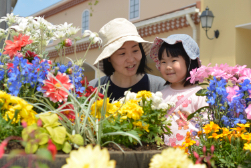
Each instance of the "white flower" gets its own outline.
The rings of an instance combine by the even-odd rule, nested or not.
[[[0,23],[3,21],[7,22],[9,26],[10,25],[11,25],[16,22],[16,17],[19,15],[14,15],[12,12],[10,15],[8,12],[6,17],[2,17],[2,19],[0,19]]]
[[[204,164],[188,164],[190,165],[186,168],[206,168],[206,165]]]
[[[11,28],[15,29],[15,30],[20,32],[24,32],[27,27],[28,21],[26,20],[24,20],[20,22],[19,25],[15,25],[10,27]]]
[[[71,36],[71,35],[75,35],[80,29],[80,28],[73,27],[69,27],[66,32],[67,32],[67,34]]]
[[[56,31],[54,34],[54,36],[58,39],[59,39],[65,36],[65,33],[61,31]]]
[[[72,23],[68,24],[66,21],[64,24],[60,24],[58,27],[58,30],[67,31],[67,29],[69,29],[72,25]]]
[[[162,98],[162,94],[163,96],[162,92],[159,91],[155,93],[156,96],[160,98]]]
[[[93,44],[98,43],[99,46],[103,45],[102,44],[102,39],[99,37],[94,37],[93,42]]]
[[[158,107],[157,108],[157,109],[161,109],[166,110],[170,107],[169,106],[167,103],[160,103]]]
[[[63,165],[62,168],[82,168],[86,167],[93,168],[115,168],[116,162],[112,160],[110,160],[110,156],[108,150],[105,148],[101,150],[99,145],[98,147],[98,145],[93,148],[92,145],[89,145],[85,147],[80,147],[76,152],[76,150],[71,152],[70,155],[70,157],[66,159],[67,164]]]
[[[89,30],[85,30],[83,34],[83,37],[86,37],[91,35],[93,33]]]
[[[158,109],[155,107],[157,106],[152,105],[151,104],[151,108],[154,110]]]

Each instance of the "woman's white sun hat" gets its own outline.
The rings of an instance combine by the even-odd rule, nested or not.
[[[128,41],[134,41],[142,44],[143,48],[147,57],[149,54],[152,43],[144,40],[139,35],[135,25],[126,19],[124,18],[117,18],[112,20],[103,26],[98,33],[103,42],[102,41],[103,50],[94,63],[94,66],[103,71],[103,59],[108,58],[116,51],[123,46],[124,43]]]
[[[199,48],[197,44],[189,35],[185,34],[173,34],[175,35],[171,35],[166,38],[160,38],[156,37],[150,51],[150,56],[154,61],[156,64],[157,69],[160,70],[160,63],[158,57],[158,53],[161,46],[164,42],[170,44],[170,45],[175,44],[179,42],[182,42],[183,47],[189,57],[193,60],[197,59],[199,67],[200,65],[201,67],[201,62],[199,58],[200,53]]]

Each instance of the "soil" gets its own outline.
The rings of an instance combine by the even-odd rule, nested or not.
[[[135,146],[132,148],[127,147],[123,145],[118,145],[125,151],[138,151],[155,150],[162,150],[167,148],[169,147],[165,145],[161,146],[157,146],[156,144],[143,144],[143,146]],[[16,149],[24,149],[20,142],[16,141],[9,141],[9,142],[6,149],[5,150],[5,154],[9,154],[11,150]],[[121,151],[119,147],[116,145],[112,143],[109,144],[104,147],[108,149],[108,151]],[[58,151],[58,154],[64,154],[64,152],[62,151]]]

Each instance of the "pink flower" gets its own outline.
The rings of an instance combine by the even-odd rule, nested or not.
[[[4,140],[0,145],[0,157],[1,159],[4,153],[5,147],[7,146],[8,142],[9,141]]]
[[[230,86],[226,87],[226,90],[228,94],[227,98],[229,102],[231,102],[233,98],[234,97],[235,97],[237,92],[235,92],[239,90],[239,87],[238,86],[228,87]]]
[[[72,42],[71,39],[65,39],[63,42],[63,46],[68,47],[72,46]]]
[[[69,76],[64,73],[62,75],[59,71],[55,78],[52,74],[48,74],[47,77],[49,79],[44,81],[44,85],[42,88],[43,91],[44,89],[44,93],[43,96],[45,97],[49,97],[51,101],[56,102],[60,102],[64,101],[66,102],[68,97],[68,93],[64,90],[66,89],[67,90],[73,89],[73,85],[74,84],[70,83]]]
[[[247,114],[247,119],[251,119],[251,104],[249,104],[249,105],[245,110],[245,111]]]

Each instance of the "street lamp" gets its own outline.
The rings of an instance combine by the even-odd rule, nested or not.
[[[205,9],[200,16],[201,23],[202,27],[206,32],[206,34],[207,38],[211,40],[215,38],[218,38],[219,36],[219,30],[215,30],[214,32],[214,36],[213,38],[209,38],[207,34],[207,32],[212,26],[214,16],[211,10],[210,12],[208,7],[206,7],[206,11]]]

